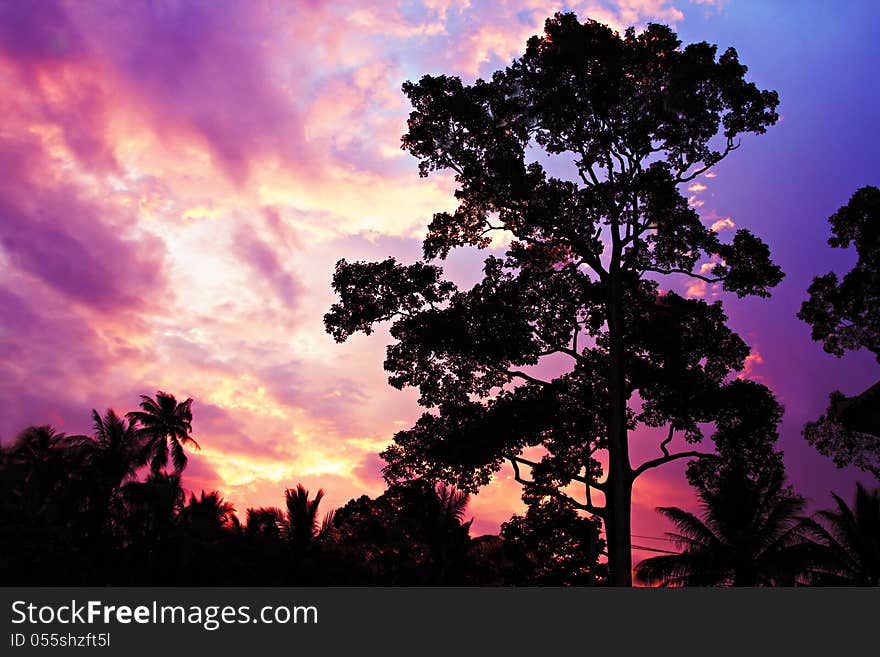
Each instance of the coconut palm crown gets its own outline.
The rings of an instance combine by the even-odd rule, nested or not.
[[[174,468],[174,472],[178,474],[184,470],[187,464],[188,458],[184,450],[184,445],[190,445],[200,450],[199,444],[191,437],[192,407],[193,400],[189,398],[179,404],[173,395],[158,390],[154,398],[141,394],[140,410],[127,413],[128,420],[137,423],[137,434],[145,440],[145,454],[149,460],[152,472],[157,474],[168,465],[169,453]]]

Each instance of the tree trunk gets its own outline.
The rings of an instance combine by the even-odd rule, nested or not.
[[[614,586],[632,586],[631,523],[631,484],[627,481],[614,480],[608,479],[611,483],[606,493],[607,509],[605,522],[608,547],[608,556],[610,572],[610,583]]]
[[[628,435],[626,421],[627,398],[625,369],[626,363],[626,352],[621,328],[619,283],[615,271],[609,281],[607,314],[610,346],[610,357],[608,383],[609,405],[608,436],[608,448],[609,460],[606,492],[606,506],[605,521],[611,584],[615,586],[632,586],[631,521],[632,472],[628,452]]]

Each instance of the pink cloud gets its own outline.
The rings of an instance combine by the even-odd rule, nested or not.
[[[292,273],[287,270],[278,252],[267,242],[262,240],[251,228],[242,227],[237,230],[235,240],[235,251],[248,266],[252,268],[259,278],[267,282],[278,296],[281,302],[291,309],[295,306],[298,300],[300,284]]]
[[[719,232],[723,230],[735,228],[736,224],[730,217],[724,217],[713,222],[710,227],[712,231]]]
[[[164,255],[161,245],[157,240],[139,235],[136,241],[125,236],[126,229],[131,228],[134,217],[127,216],[111,203],[104,202],[63,181],[43,182],[39,172],[50,165],[41,146],[32,142],[12,142],[0,140],[0,164],[5,160],[9,165],[2,168],[11,173],[0,180],[0,244],[11,266],[33,277],[70,300],[109,312],[152,304],[151,293],[163,288],[162,261]],[[13,158],[18,166],[10,165]]]
[[[761,353],[756,348],[752,348],[745,360],[743,370],[736,377],[741,379],[748,378],[760,381],[762,380],[762,376],[755,374],[755,369],[764,364],[764,359]]]

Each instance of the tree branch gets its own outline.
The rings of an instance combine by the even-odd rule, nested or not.
[[[605,491],[605,485],[597,482],[593,482],[586,477],[577,474],[571,476],[571,479],[588,485],[598,490]],[[512,454],[507,457],[510,460],[514,460],[518,463],[532,467],[538,467],[539,463],[526,459],[520,456],[512,455]]]
[[[513,467],[515,480],[519,483],[523,485],[530,485],[536,483],[533,481],[529,481],[522,478],[519,467],[519,459],[512,454],[508,454],[507,457]]]
[[[712,278],[686,270],[677,268],[665,269],[651,267],[643,268],[643,271],[648,271],[666,275],[671,274],[681,274],[704,281],[708,283],[714,283],[723,282],[725,278]]]
[[[562,500],[581,510],[585,511],[591,514],[604,518],[606,509],[605,507],[597,507],[590,503],[584,503],[580,502],[569,495],[559,490],[549,490],[549,494]]]
[[[562,239],[568,241],[576,252],[581,256],[583,261],[591,267],[602,281],[607,276],[607,272],[602,265],[599,259],[590,251],[588,243],[581,238],[574,234],[567,233],[562,235]],[[510,228],[507,229],[519,240],[531,245],[543,246],[548,243],[531,237],[530,237]],[[506,208],[512,211],[522,211],[518,208]]]
[[[517,370],[509,370],[501,368],[497,368],[502,372],[512,377],[518,377],[535,384],[545,386],[547,387],[552,386],[552,383],[536,378]]]
[[[639,467],[632,471],[631,478],[633,481],[647,470],[651,469],[682,458],[700,458],[713,457],[714,454],[696,451],[689,451],[671,454],[644,462]]]
[[[486,223],[486,228],[480,232],[480,237],[483,237],[489,233],[493,231],[507,231],[508,229],[503,226],[494,226],[487,222]]]
[[[731,152],[739,148],[741,143],[733,144],[732,140],[728,140],[728,144],[722,154],[715,160],[696,170],[690,175],[683,177],[682,176],[686,169],[680,171],[676,178],[676,184],[680,184],[689,182],[705,172],[722,160]]]
[[[669,457],[669,453],[667,447],[668,444],[672,441],[674,432],[674,426],[670,423],[668,435],[660,444],[660,448],[663,453],[665,457]]]
[[[587,503],[582,503],[568,495],[557,489],[547,489],[548,494],[563,500],[575,507],[587,512],[604,518],[606,507],[598,507],[592,504],[589,492],[587,493],[588,497]],[[514,479],[523,486],[536,485],[535,481],[523,478],[518,464],[530,465],[530,468],[539,464],[510,453],[505,456],[511,463],[514,473]],[[582,482],[585,478],[578,477]]]
[[[557,353],[562,353],[567,355],[580,362],[585,361],[584,357],[575,350],[562,345],[552,344],[541,335],[538,331],[533,328],[532,331],[533,335],[540,340],[548,345],[548,350],[540,353],[541,356]],[[575,336],[577,333],[577,328],[575,331]]]

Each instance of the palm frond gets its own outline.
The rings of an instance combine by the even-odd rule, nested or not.
[[[456,489],[440,481],[435,490],[440,504],[442,512],[449,517],[454,519],[460,522],[464,517],[470,497],[468,493]]]
[[[712,530],[698,517],[688,512],[676,507],[657,507],[657,512],[671,520],[683,537],[690,541],[708,546],[718,543],[718,538]],[[669,536],[673,541],[678,534],[670,534]]]

